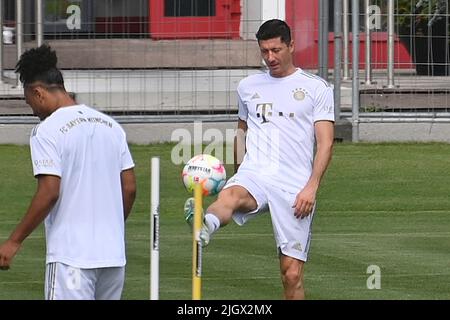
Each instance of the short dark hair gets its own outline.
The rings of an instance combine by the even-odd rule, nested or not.
[[[64,88],[64,80],[61,72],[57,67],[57,59],[56,52],[49,46],[44,44],[39,47],[30,49],[24,52],[21,56],[15,67],[15,72],[20,74],[19,75],[20,80],[25,86],[38,81],[48,85],[56,85],[59,87]]]
[[[265,22],[261,25],[256,35],[258,42],[261,40],[267,40],[280,37],[282,42],[287,43],[285,44],[290,45],[291,41],[291,32],[290,28],[285,21],[277,19],[273,19]]]

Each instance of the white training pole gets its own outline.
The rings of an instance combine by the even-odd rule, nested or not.
[[[151,231],[150,236],[151,234],[151,272],[150,295],[151,300],[159,300],[159,208],[160,202],[160,157],[152,157],[151,162]]]

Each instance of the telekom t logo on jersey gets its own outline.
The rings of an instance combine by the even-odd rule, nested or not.
[[[262,124],[270,122],[267,118],[274,116],[273,105],[272,103],[263,103],[261,104],[257,104],[256,107],[256,114],[257,118],[262,118]],[[286,116],[290,118],[294,118],[295,114],[293,113],[286,114],[282,112],[278,112],[275,114],[280,117],[284,117]]]
[[[266,123],[269,122],[266,118],[272,116],[272,109],[273,104],[271,103],[264,103],[262,104],[257,104],[256,109],[258,119],[262,117],[263,120],[262,123]]]

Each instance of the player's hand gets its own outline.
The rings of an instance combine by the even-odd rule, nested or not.
[[[9,240],[7,240],[7,241],[0,245],[0,270],[8,270],[10,267],[12,260],[20,248],[21,245],[19,243]]]
[[[316,193],[317,189],[308,185],[296,195],[296,199],[292,207],[294,210],[294,214],[296,218],[300,218],[302,219],[306,217],[311,214],[314,207],[315,202],[316,198]]]

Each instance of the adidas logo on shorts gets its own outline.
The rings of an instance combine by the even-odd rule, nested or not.
[[[292,246],[292,249],[294,249],[298,251],[302,252],[302,247],[300,243],[298,241],[296,244],[295,242]]]

